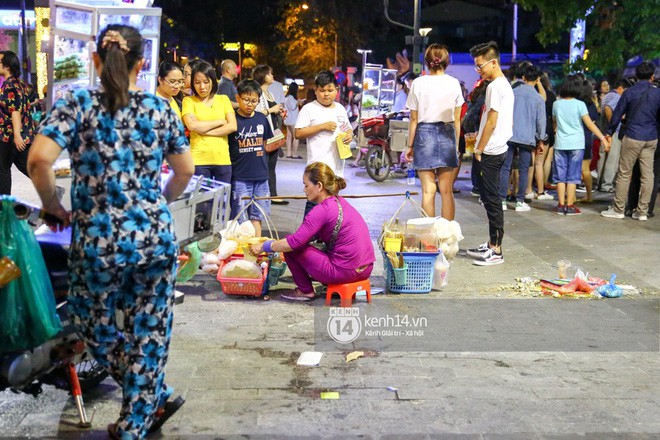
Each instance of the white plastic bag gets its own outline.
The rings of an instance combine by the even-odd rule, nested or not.
[[[447,283],[448,273],[450,266],[448,262],[443,253],[440,253],[436,259],[434,270],[433,290],[440,290],[446,287]]]
[[[224,260],[228,258],[233,254],[234,254],[238,247],[238,243],[232,240],[225,239],[221,243],[218,249],[218,260]]]

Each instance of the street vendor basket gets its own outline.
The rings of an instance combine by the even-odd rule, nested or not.
[[[264,286],[267,284],[269,263],[266,258],[261,265],[262,269],[262,274],[261,278],[250,279],[248,278],[231,278],[222,276],[222,272],[224,268],[229,262],[243,258],[243,255],[231,255],[228,259],[221,262],[216,279],[220,282],[222,291],[227,295],[262,296],[264,291]]]
[[[386,272],[386,283],[387,291],[395,293],[429,293],[432,289],[435,270],[434,271],[435,262],[440,252],[427,252],[413,253],[403,252],[398,254],[402,256],[404,263],[404,267],[400,269],[394,269],[385,252],[383,252],[384,264]],[[395,271],[403,270],[403,274],[396,274]]]
[[[432,290],[436,259],[441,252],[396,252],[396,256],[398,256],[398,262],[402,260],[403,264],[397,264],[401,267],[394,267],[392,262],[385,249],[386,237],[386,232],[396,220],[399,216],[404,207],[412,205],[416,214],[418,214],[422,217],[428,217],[420,205],[413,199],[408,192],[404,201],[387,223],[384,225],[378,241],[383,257],[384,268],[386,273],[386,287],[388,292],[397,293],[428,293]],[[391,251],[389,255],[394,255]],[[394,259],[396,263],[397,258]]]
[[[270,288],[278,284],[279,278],[283,275],[287,268],[283,255],[279,253],[272,254],[263,254],[257,257],[257,263],[261,265],[264,274],[261,279],[253,279],[227,278],[222,276],[222,271],[226,264],[233,260],[245,258],[244,254],[234,254],[228,259],[222,262],[218,271],[217,280],[220,282],[222,291],[227,295],[263,296],[267,300],[267,295]],[[247,211],[250,206],[254,205],[260,211],[264,218],[271,237],[276,240],[279,239],[279,234],[266,213],[259,205],[253,197],[239,212],[236,217],[236,221],[231,222],[227,230],[238,227],[238,220],[242,218],[243,213]]]

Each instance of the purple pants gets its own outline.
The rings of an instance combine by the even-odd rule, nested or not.
[[[312,280],[325,284],[348,283],[368,279],[373,269],[373,263],[369,264],[362,272],[357,272],[356,269],[346,269],[338,267],[332,264],[329,258],[328,254],[312,246],[306,246],[305,248],[284,253],[285,260],[292,274],[294,282],[300,291],[307,294],[315,292],[312,285]]]

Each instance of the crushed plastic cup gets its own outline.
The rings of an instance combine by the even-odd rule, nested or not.
[[[558,270],[558,277],[561,279],[567,279],[568,277],[568,270],[571,268],[572,264],[570,261],[566,260],[560,260],[557,262]]]
[[[401,286],[406,284],[407,280],[407,265],[404,261],[404,263],[403,267],[399,268],[394,268],[392,269],[394,274],[395,284]]]

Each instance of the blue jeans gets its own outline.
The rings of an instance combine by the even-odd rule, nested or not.
[[[226,183],[231,183],[232,175],[232,169],[231,165],[196,165],[194,170],[194,174],[196,175],[214,179],[214,180]]]
[[[502,201],[506,200],[508,186],[514,154],[517,151],[519,155],[519,174],[518,191],[516,197],[517,202],[523,202],[527,187],[529,167],[531,163],[531,153],[535,146],[528,146],[513,142],[508,142],[508,150],[500,172],[500,177],[499,194]]]
[[[582,179],[582,162],[584,153],[584,149],[574,150],[559,150],[555,149],[554,154],[553,173],[555,183],[580,184]]]
[[[236,180],[232,182],[231,213],[230,218],[234,219],[251,200],[242,200],[243,197],[267,197],[270,195],[268,181],[248,181]],[[252,205],[241,215],[239,222],[243,222],[249,220],[265,221],[265,216],[256,206]],[[270,215],[270,200],[254,200],[260,206],[266,215]]]

